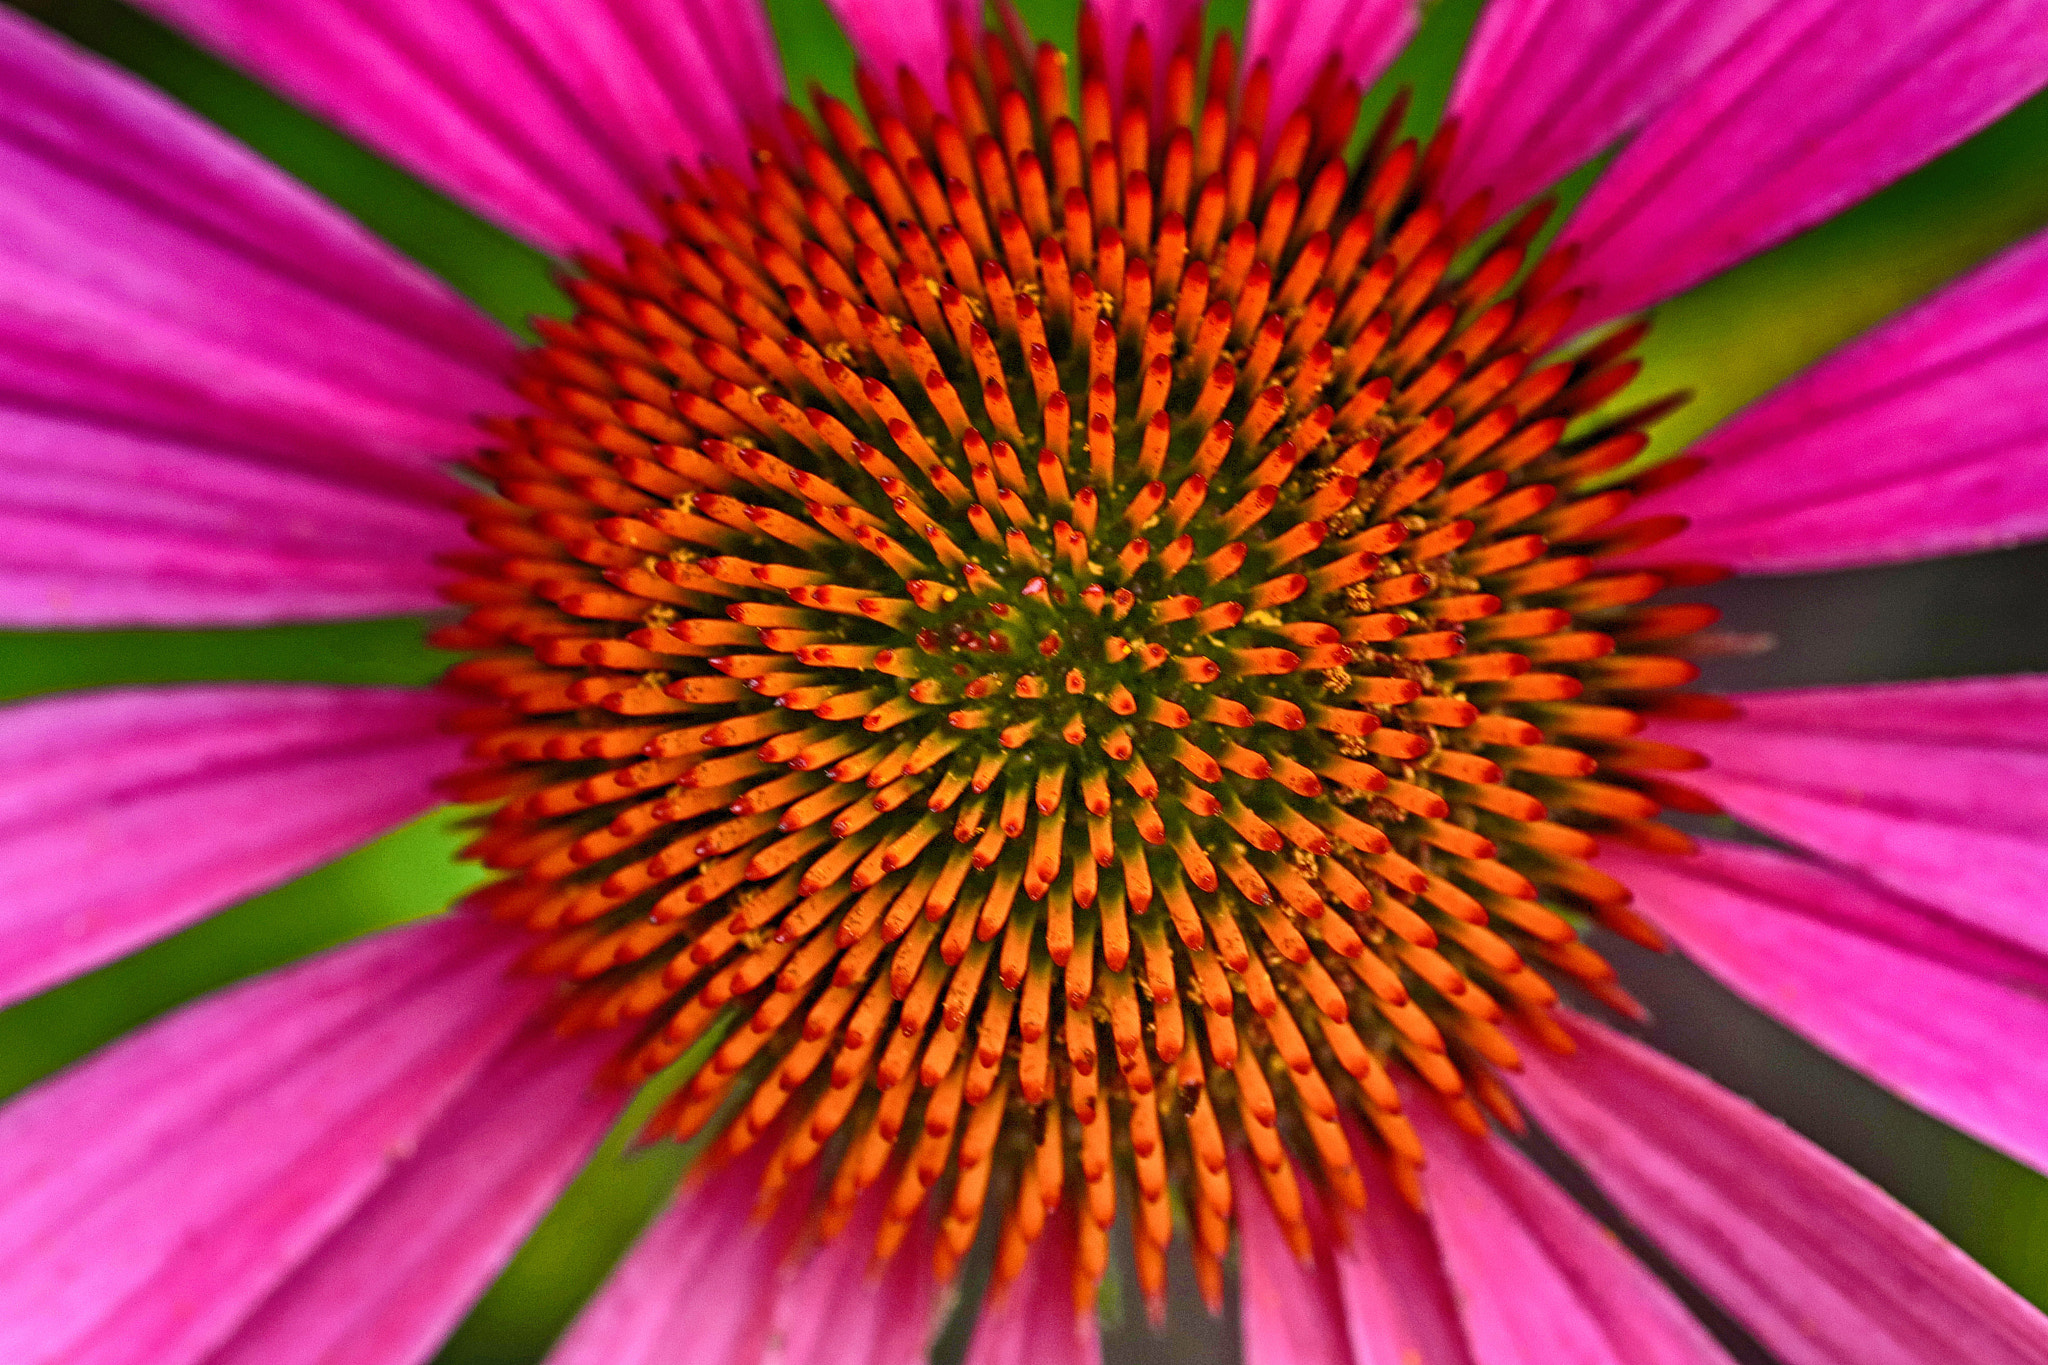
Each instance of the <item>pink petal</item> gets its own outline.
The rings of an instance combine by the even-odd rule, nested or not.
[[[690,1185],[646,1233],[548,1358],[547,1365],[908,1365],[923,1361],[935,1323],[938,1289],[930,1267],[932,1240],[927,1232],[915,1230],[888,1264],[873,1266],[872,1251],[887,1186],[865,1195],[846,1231],[822,1247],[805,1243],[804,1228],[812,1206],[801,1187],[788,1191],[765,1226],[752,1215],[768,1148],[764,1147]]]
[[[1242,1154],[1233,1153],[1231,1173],[1238,1230],[1240,1268],[1239,1307],[1244,1360],[1251,1365],[1379,1365],[1373,1356],[1355,1354],[1347,1332],[1346,1312],[1337,1274],[1326,1255],[1309,1264],[1299,1260],[1289,1244],[1254,1168]],[[1312,1223],[1321,1225],[1321,1209],[1312,1207]]]
[[[31,701],[0,710],[0,1003],[20,998],[97,965],[320,864],[435,805],[431,783],[456,765],[460,744],[438,731],[446,699],[426,690],[260,684],[111,689]]]
[[[826,0],[854,49],[855,57],[883,84],[886,95],[894,96],[897,73],[907,69],[944,108],[945,70],[952,53],[950,25],[956,20],[978,27],[981,6],[965,0]]]
[[[1563,1193],[1522,1154],[1500,1138],[1475,1139],[1450,1123],[1431,1099],[1420,1096],[1410,1110],[1430,1156],[1422,1174],[1430,1218],[1456,1293],[1474,1359],[1482,1365],[1549,1365],[1557,1360],[1592,1365],[1728,1365],[1728,1356],[1667,1288],[1620,1246],[1611,1233]]]
[[[383,1183],[544,998],[548,983],[506,975],[524,936],[465,915],[389,931],[191,1005],[23,1095],[0,1113],[0,1186],[10,1193],[0,1220],[0,1358],[27,1365],[186,1365],[218,1345]]]
[[[757,1365],[767,1347],[773,1301],[782,1266],[800,1229],[807,1202],[792,1190],[769,1225],[756,1224],[752,1216],[765,1156],[765,1150],[709,1173],[680,1193],[644,1234],[547,1358],[547,1365]]]
[[[1733,723],[1656,724],[1648,733],[1704,752],[1712,765],[1684,778],[1747,823],[1865,872],[1887,886],[2018,944],[2048,953],[2048,927],[2034,908],[2048,877],[2048,677],[1815,689],[1791,695],[1775,715],[1770,693],[1740,698],[1751,714]],[[1915,725],[1945,723],[1983,727],[1974,735],[1915,734]],[[1976,713],[1980,698],[1996,705],[2001,728],[1990,730]]]
[[[764,1359],[772,1365],[925,1365],[937,1321],[939,1286],[931,1263],[936,1239],[921,1216],[892,1258],[878,1266],[873,1259],[875,1240],[891,1190],[887,1179],[864,1195],[847,1227],[835,1238],[799,1260],[783,1284],[772,1313],[771,1346]]]
[[[2027,728],[2040,726],[2048,715],[2048,675],[2017,675],[1841,687],[1791,689],[1738,695],[1743,729],[1824,731],[1890,738],[2019,744]],[[1723,728],[1717,725],[1696,727],[1699,733]]]
[[[1361,1148],[1358,1165],[1369,1199],[1363,1213],[1340,1215],[1347,1236],[1332,1247],[1330,1254],[1353,1357],[1362,1365],[1473,1365],[1455,1298],[1430,1222],[1409,1207],[1386,1174],[1383,1158]]]
[[[260,1307],[226,1346],[206,1359],[208,1365],[413,1365],[429,1359],[589,1156],[624,1105],[628,1092],[592,1084],[618,1040],[601,1035],[566,1044],[537,1024],[503,1049],[383,1186]]]
[[[1489,189],[1496,214],[1510,210],[1610,147],[1678,95],[1769,5],[1768,0],[1667,0],[1661,3],[1584,4],[1573,0],[1493,0],[1482,13],[1450,96],[1446,116],[1459,122],[1458,141],[1444,180],[1445,197],[1453,204]]]
[[[1277,121],[1296,110],[1330,56],[1337,56],[1342,75],[1368,89],[1413,35],[1418,22],[1417,6],[1409,0],[1253,0],[1248,15],[1245,42],[1245,61],[1267,60],[1272,66],[1273,88],[1269,107]]]
[[[1098,1365],[1102,1358],[1097,1319],[1092,1307],[1077,1309],[1074,1293],[1072,1244],[1068,1218],[1051,1223],[1033,1245],[1016,1280],[1001,1289],[991,1290],[979,1312],[965,1365]]]
[[[0,194],[0,386],[7,410],[202,447],[256,466],[294,470],[334,484],[445,505],[449,487],[434,471],[438,459],[476,443],[472,414],[507,407],[511,339],[451,293],[298,185],[168,100],[10,11],[0,15]]]
[[[436,590],[448,575],[431,562],[431,555],[464,547],[460,520],[448,509],[249,458],[241,453],[82,418],[10,409],[0,402],[0,483],[7,491],[0,513],[0,622],[13,627],[235,624],[423,612],[442,605]]]
[[[2048,958],[1970,932],[1944,915],[1833,871],[1767,850],[1708,841],[1696,857],[1672,860],[1614,848],[1601,865],[1636,891],[1636,907],[1670,935],[1681,949],[1749,1000],[1919,1106],[2041,1170],[2048,1170],[2048,1063],[2035,1048],[1996,1041],[2048,1039]]]
[[[436,462],[476,441],[473,413],[509,406],[510,339],[454,295],[311,194],[185,111],[8,10],[0,18],[0,249],[0,476],[9,492],[0,516],[0,624],[13,626],[237,623],[419,611],[435,605],[433,554],[461,544],[454,485]]]
[[[1113,91],[1120,92],[1126,88],[1125,56],[1132,36],[1141,27],[1145,30],[1153,60],[1150,74],[1154,96],[1163,94],[1163,83],[1174,48],[1200,19],[1204,8],[1200,0],[1097,0],[1096,10],[1101,26],[1108,77]]]
[[[2030,1365],[2048,1357],[2048,1320],[1869,1182],[1756,1108],[1646,1047],[1582,1018],[1567,1018],[1580,1052],[1563,1060],[1525,1048],[1525,1071],[1511,1082],[1536,1119],[1587,1171],[1619,1208],[1785,1365],[1924,1365],[1931,1361],[1966,1361],[1973,1365]]]
[[[1989,0],[1965,6],[1926,4],[1919,0],[1785,0],[1741,36],[1619,156],[1563,230],[1584,252],[1574,281],[1596,290],[1575,322],[1583,327],[1654,303],[1840,210],[1983,127],[2048,81],[2048,28],[2033,0]]]
[[[1724,425],[1694,448],[1710,462],[1705,471],[1641,506],[1686,514],[1692,525],[1651,557],[1713,560],[1752,573],[1806,572],[1989,549],[2048,535],[2048,417],[2033,394],[2048,357],[2048,235],[2038,235],[1810,369]]]
[[[476,209],[551,250],[605,246],[614,228],[654,228],[650,198],[672,187],[671,161],[693,166],[704,157],[744,167],[746,123],[770,119],[783,89],[765,15],[753,4],[718,6],[707,0],[448,0],[406,5],[365,5],[325,0],[279,5],[263,0],[144,0],[144,6]]]

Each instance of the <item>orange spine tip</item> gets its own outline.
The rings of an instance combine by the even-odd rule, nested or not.
[[[1373,1125],[1396,1187],[1418,1197],[1423,1146],[1401,1113],[1395,1067],[1445,1096],[1456,1121],[1520,1120],[1489,1068],[1515,1064],[1508,1013],[1553,1045],[1559,974],[1625,1010],[1634,1004],[1543,898],[1563,897],[1629,937],[1654,940],[1613,879],[1587,865],[1597,835],[1677,851],[1659,808],[1713,809],[1670,778],[1700,760],[1640,734],[1646,714],[1715,719],[1727,706],[1683,691],[1693,663],[1637,651],[1711,625],[1710,609],[1646,603],[1713,570],[1607,568],[1676,532],[1676,518],[1625,519],[1630,501],[1692,471],[1685,461],[1611,489],[1584,485],[1636,458],[1666,403],[1631,408],[1567,446],[1567,426],[1635,377],[1639,324],[1537,366],[1578,308],[1570,248],[1524,266],[1546,206],[1515,218],[1464,263],[1489,201],[1441,202],[1452,138],[1397,146],[1398,100],[1353,167],[1343,154],[1361,95],[1329,70],[1292,95],[1224,34],[1201,60],[1199,30],[1114,36],[1084,8],[1077,106],[1058,50],[950,21],[944,91],[903,73],[855,76],[865,115],[830,97],[760,133],[755,177],[691,167],[659,208],[667,240],[628,233],[617,262],[579,261],[572,322],[548,321],[515,382],[532,413],[494,421],[474,468],[499,490],[465,502],[479,545],[449,592],[468,614],[436,640],[483,652],[449,676],[473,766],[450,789],[496,807],[469,852],[508,878],[484,893],[495,913],[545,936],[528,965],[570,978],[564,1028],[647,1027],[612,1070],[644,1080],[734,1017],[702,1069],[653,1120],[660,1136],[706,1132],[716,1160],[768,1143],[763,1212],[848,1129],[820,1229],[846,1226],[864,1189],[882,1187],[885,1254],[938,1190],[936,1266],[949,1274],[993,1214],[999,1278],[1020,1272],[1034,1237],[1073,1236],[1077,1291],[1088,1299],[1124,1189],[1147,1300],[1159,1292],[1175,1198],[1188,1212],[1203,1292],[1220,1293],[1232,1202],[1227,1151],[1242,1144],[1296,1250],[1315,1237],[1283,1128],[1313,1150],[1335,1199],[1363,1191],[1342,1113]],[[1124,1105],[1172,1081],[1183,1124]]]

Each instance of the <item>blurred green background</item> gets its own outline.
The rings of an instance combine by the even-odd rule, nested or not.
[[[1841,342],[2048,220],[2048,99],[2037,99],[1871,201],[1665,306],[1646,349],[1641,393],[1690,388],[1697,400],[1660,428],[1657,453],[1668,453]],[[1651,1036],[1668,1050],[1771,1108],[1887,1187],[2037,1304],[2048,1300],[2048,1182],[1909,1109],[1743,1006],[1687,965],[1607,944],[1658,1017]],[[0,1095],[11,1093],[181,1001],[378,926],[434,912],[474,879],[449,857],[459,840],[446,821],[430,817],[118,964],[0,1014]],[[1782,642],[1773,653],[1720,666],[1709,684],[1742,687],[2048,669],[2048,555],[2036,549],[1894,570],[1735,584],[1716,593],[1736,629],[1770,631]],[[162,88],[294,173],[516,329],[532,314],[563,311],[547,260],[151,21],[110,0],[6,0]],[[0,701],[81,686],[204,679],[425,683],[442,667],[414,619],[344,625],[228,631],[0,634]],[[681,1156],[668,1148],[626,1155],[615,1137],[449,1344],[442,1365],[534,1362],[673,1184]],[[1447,0],[1430,8],[1422,34],[1367,103],[1367,123],[1402,84],[1415,89],[1412,128],[1427,131],[1445,100],[1477,0]],[[813,80],[850,94],[850,51],[820,0],[769,0],[794,88]],[[1232,1360],[1232,1329],[1181,1310],[1164,1338],[1125,1318],[1107,1293],[1111,1359]],[[1025,19],[1045,37],[1071,35],[1075,2],[1024,4]],[[1739,1355],[1761,1358],[1703,1304]],[[1243,4],[1221,6],[1222,21],[1241,24]]]

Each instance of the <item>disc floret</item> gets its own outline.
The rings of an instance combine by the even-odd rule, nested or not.
[[[1387,1161],[1405,1189],[1422,1158],[1395,1075],[1417,1078],[1469,1126],[1519,1121],[1493,1071],[1517,1061],[1508,1026],[1555,1045],[1556,980],[1631,1006],[1577,930],[1590,920],[1651,940],[1620,886],[1588,864],[1600,835],[1674,848],[1659,802],[1694,799],[1653,771],[1698,760],[1634,736],[1649,709],[1711,713],[1715,703],[1665,692],[1693,676],[1683,659],[1641,652],[1711,621],[1707,609],[1643,604],[1706,570],[1601,567],[1678,529],[1671,520],[1620,521],[1635,491],[1596,483],[1640,453],[1657,406],[1586,422],[1634,376],[1637,327],[1543,360],[1575,308],[1559,254],[1528,264],[1544,206],[1483,235],[1487,205],[1434,199],[1440,152],[1394,141],[1395,112],[1354,169],[1340,157],[1359,99],[1332,75],[1267,139],[1260,67],[1238,84],[1229,37],[1216,39],[1198,101],[1199,33],[1117,105],[1086,32],[1078,117],[1056,51],[960,34],[947,115],[906,77],[897,99],[866,81],[867,125],[830,98],[757,148],[755,185],[709,170],[664,206],[672,236],[582,264],[574,323],[547,323],[522,385],[540,415],[497,424],[473,527],[487,548],[455,595],[475,608],[443,641],[479,651],[450,681],[479,697],[465,798],[499,803],[473,854],[507,874],[485,899],[546,936],[531,964],[575,981],[563,1026],[631,1030],[617,1073],[635,1083],[708,1048],[651,1128],[681,1138],[716,1129],[715,1157],[772,1142],[763,1200],[817,1168],[830,1232],[865,1188],[888,1181],[883,1254],[932,1206],[947,1269],[997,1209],[1006,1274],[1055,1215],[1072,1218],[1083,1289],[1101,1272],[1123,1171],[1143,1283],[1158,1293],[1177,1189],[1209,1293],[1218,1294],[1233,1197],[1225,1151],[1241,1141],[1291,1237],[1306,1239],[1298,1171],[1357,1201],[1357,1153]]]

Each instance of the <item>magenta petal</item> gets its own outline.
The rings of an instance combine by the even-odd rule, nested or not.
[[[1580,0],[1492,0],[1483,11],[1458,73],[1446,113],[1460,124],[1457,145],[1445,175],[1444,196],[1453,204],[1490,189],[1494,213],[1508,211],[1611,146],[1680,94],[1769,4],[1769,0],[1656,0],[1652,3],[1584,3]]]
[[[2048,958],[1976,935],[1939,913],[1835,872],[1768,850],[1709,841],[1695,858],[1667,859],[1615,848],[1602,865],[1636,891],[1638,907],[1691,957],[1747,999],[1917,1105],[2033,1166],[2048,1171],[2048,1063],[2033,1046],[2001,1046],[1988,1040],[2048,1039]]]
[[[438,732],[446,698],[423,690],[257,684],[114,689],[36,700],[0,710],[0,1003],[18,999],[99,964],[322,863],[435,805],[431,782],[456,766],[460,742]]]
[[[1805,572],[1988,549],[2048,535],[2048,420],[2033,392],[2048,358],[2048,235],[2037,236],[1833,355],[1722,426],[1694,448],[1710,462],[1704,472],[1641,506],[1686,514],[1692,525],[1649,557],[1713,560],[1750,573]]]
[[[328,0],[279,5],[263,0],[143,0],[143,5],[428,180],[539,244],[557,250],[608,245],[613,228],[655,228],[650,198],[672,187],[671,160],[692,166],[704,157],[743,167],[746,123],[771,119],[783,88],[766,21],[756,5],[657,0],[450,0],[404,5],[364,5]]]
[[[511,339],[455,295],[288,178],[157,93],[7,10],[0,22],[0,249],[0,413],[20,412],[204,448],[255,466],[289,469],[336,484],[444,506],[449,495],[435,462],[476,443],[473,413],[506,407]]]
[[[862,1196],[847,1227],[831,1241],[800,1258],[784,1280],[771,1315],[771,1347],[764,1359],[774,1365],[924,1365],[937,1323],[939,1287],[932,1265],[934,1236],[921,1216],[888,1262],[877,1265],[872,1254],[891,1186],[885,1182]]]
[[[1336,1274],[1326,1256],[1306,1264],[1296,1257],[1275,1215],[1256,1172],[1243,1155],[1233,1153],[1231,1177],[1239,1236],[1240,1277],[1239,1306],[1244,1361],[1251,1365],[1379,1365],[1372,1357],[1355,1355],[1347,1331],[1345,1308]]]
[[[1621,153],[1563,230],[1584,251],[1573,281],[1595,290],[1575,322],[1582,327],[1653,304],[1847,206],[1978,130],[2048,82],[2048,29],[2034,0],[1989,0],[1959,7],[1912,0],[1785,0],[1747,30]]]
[[[2014,675],[1856,686],[1804,688],[1736,695],[1743,714],[1735,729],[1820,731],[1863,736],[2016,745],[2026,741],[2025,731],[2040,727],[2048,717],[2048,675]],[[1700,736],[1722,728],[1718,725],[1693,727]]]
[[[931,1239],[915,1232],[886,1266],[873,1267],[870,1256],[886,1190],[870,1191],[848,1229],[822,1248],[802,1241],[810,1206],[801,1187],[786,1192],[775,1214],[763,1225],[752,1214],[767,1153],[765,1147],[690,1184],[652,1225],[548,1358],[547,1365],[847,1365],[908,1365],[922,1360],[934,1325],[937,1286],[929,1267]]]
[[[0,623],[10,627],[241,624],[423,612],[443,605],[437,590],[448,576],[430,557],[465,545],[462,523],[452,510],[252,459],[241,453],[123,428],[90,419],[10,409],[0,400],[0,484],[7,491],[0,512]]]
[[[0,254],[0,626],[230,624],[419,611],[436,605],[434,554],[462,544],[455,485],[436,463],[475,442],[474,412],[507,406],[511,340],[449,291],[284,176],[168,100],[65,44],[10,10],[0,17]]]
[[[471,917],[450,917],[387,932],[199,1002],[129,1037],[0,1110],[0,1187],[9,1193],[0,1217],[0,1358],[19,1365],[187,1365],[218,1345],[383,1183],[544,998],[548,983],[506,975],[522,936]]]
[[[1579,1365],[1728,1365],[1729,1357],[1665,1286],[1620,1246],[1611,1233],[1559,1189],[1521,1153],[1499,1138],[1476,1139],[1453,1126],[1430,1099],[1423,1097],[1410,1109],[1430,1156],[1422,1174],[1431,1222],[1457,1295],[1474,1360],[1482,1365],[1544,1365],[1563,1360]]]
[[[1740,697],[1749,714],[1733,723],[1655,724],[1648,733],[1699,750],[1712,764],[1685,779],[1750,825],[1856,868],[1899,892],[2036,951],[2048,952],[2048,927],[2036,910],[2041,887],[2048,884],[2048,677],[1873,685]],[[1919,725],[1947,725],[1951,733],[1915,733]]]
[[[1331,1259],[1353,1357],[1361,1365],[1473,1365],[1455,1298],[1430,1222],[1409,1207],[1386,1174],[1384,1159],[1374,1150],[1361,1150],[1357,1165],[1369,1198],[1365,1211],[1340,1215],[1347,1235],[1330,1249]]]
[[[769,1340],[769,1317],[781,1267],[800,1227],[804,1201],[793,1191],[767,1226],[751,1218],[764,1162],[758,1153],[706,1174],[685,1188],[642,1236],[548,1357],[545,1365],[752,1365],[760,1360]]]
[[[1644,1046],[1582,1018],[1563,1019],[1580,1051],[1562,1060],[1527,1048],[1525,1072],[1509,1079],[1536,1119],[1587,1171],[1624,1214],[1786,1365],[1924,1365],[1933,1360],[1975,1365],[2032,1365],[2048,1357],[2048,1320],[1871,1183],[1755,1107]]]
[[[949,29],[956,20],[978,26],[982,6],[963,0],[827,0],[860,61],[882,82],[886,95],[895,96],[897,73],[907,69],[936,100],[945,88],[945,69],[952,52]]]
[[[1341,74],[1368,89],[1412,37],[1419,19],[1413,0],[1253,0],[1248,15],[1245,42],[1245,60],[1270,62],[1273,78],[1270,108],[1278,118],[1285,118],[1297,108],[1331,55],[1337,57]]]
[[[965,1365],[1098,1365],[1102,1358],[1097,1319],[1092,1308],[1078,1309],[1074,1300],[1072,1237],[1062,1218],[1049,1225],[1033,1245],[1015,1282],[991,1292],[979,1312]]]
[[[1176,44],[1199,23],[1203,10],[1202,0],[1097,0],[1095,7],[1101,25],[1105,62],[1112,90],[1127,89],[1125,57],[1131,38],[1140,27],[1146,31],[1152,56],[1151,87],[1156,97],[1163,89],[1163,82]]]
[[[411,1365],[428,1360],[591,1153],[626,1101],[627,1091],[594,1085],[599,1069],[618,1044],[606,1036],[565,1043],[537,1024],[503,1049],[381,1188],[264,1303],[226,1346],[207,1358],[207,1365]]]

